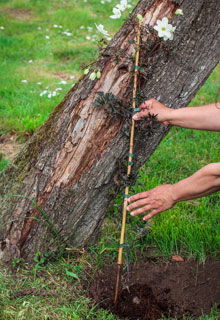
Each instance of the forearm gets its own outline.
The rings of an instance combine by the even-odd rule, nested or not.
[[[204,130],[216,131],[220,131],[220,103],[218,103],[217,107],[216,104],[211,104],[199,107],[195,107],[191,108],[191,107],[177,109],[173,109],[169,114],[169,116],[168,123],[172,125],[179,126],[185,128],[197,129]]]
[[[172,186],[173,190],[173,199],[175,203],[186,200],[190,200],[196,198],[202,197],[212,193],[220,190],[220,163],[214,163],[206,166],[201,169],[191,176],[185,179],[180,181]]]

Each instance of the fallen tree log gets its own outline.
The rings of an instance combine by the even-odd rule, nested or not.
[[[116,187],[114,178],[119,173],[119,164],[127,159],[129,140],[126,133],[128,120],[124,108],[132,104],[133,60],[137,27],[137,12],[144,17],[140,57],[140,69],[138,86],[139,94],[146,99],[154,97],[172,109],[187,106],[218,62],[220,45],[219,20],[220,2],[201,0],[140,0],[134,11],[95,63],[101,70],[101,79],[89,80],[89,74],[83,77],[68,93],[63,100],[54,110],[46,122],[27,143],[14,161],[0,175],[1,210],[0,219],[0,260],[9,261],[15,257],[22,257],[31,260],[37,251],[44,253],[50,250],[55,251],[58,245],[57,238],[74,247],[84,246],[101,226],[107,210],[114,197],[108,192]],[[167,126],[154,124],[153,131],[150,136],[148,130],[137,131],[134,145],[135,161],[132,169],[134,173],[149,157],[169,130]],[[176,26],[174,41],[159,41],[153,28],[157,19],[161,19],[165,16],[172,18],[172,24]],[[97,99],[97,92],[103,92],[103,106],[95,107],[94,103]],[[108,111],[112,101],[124,115]],[[182,8],[185,16],[173,16],[178,7]],[[39,210],[28,198],[33,199],[46,215],[46,218]],[[13,194],[21,194],[24,198],[8,197]]]

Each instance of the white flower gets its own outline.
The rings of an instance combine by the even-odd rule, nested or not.
[[[88,40],[91,40],[91,37],[90,36],[86,36],[87,41]]]
[[[124,10],[131,7],[132,6],[128,5],[127,0],[121,0],[120,3],[121,4],[116,5],[116,9],[117,7],[120,11],[124,11]]]
[[[84,28],[83,24],[81,27],[80,25],[80,29],[84,29]]]
[[[60,84],[67,84],[67,81],[63,80],[58,83]]]
[[[52,96],[52,94],[50,92],[48,95],[48,98],[51,98]]]
[[[36,28],[39,30],[41,30],[43,28],[39,26],[39,27]]]
[[[157,20],[157,25],[155,26],[154,27],[155,30],[158,31],[158,37],[162,37],[165,41],[169,39],[169,40],[173,40],[173,34],[175,30],[175,27],[168,23],[168,21],[167,17],[165,17],[161,20]]]
[[[41,82],[37,82],[37,85],[41,85],[42,83]]]
[[[177,9],[175,13],[175,15],[183,15],[183,10],[181,9]]]
[[[33,60],[29,60],[28,63],[33,63]]]
[[[95,80],[97,75],[96,74],[95,72],[92,72],[90,75],[89,79],[91,80]]]
[[[115,14],[109,17],[112,19],[117,19],[121,17],[121,11],[117,8],[113,8],[113,12]]]
[[[63,32],[62,33],[68,36],[71,36],[73,34],[67,31],[65,31]]]
[[[4,30],[4,26],[0,26],[0,29],[3,30]]]
[[[44,37],[47,39],[51,39],[50,38],[48,35]]]
[[[47,92],[47,90],[45,90],[41,92],[40,95],[41,96],[45,95]]]
[[[63,89],[61,88],[56,88],[55,91],[61,91]]]
[[[95,22],[95,25],[99,32],[103,34],[105,37],[109,37],[109,35],[107,31],[105,29],[104,31],[104,26],[101,24],[97,25]]]
[[[21,80],[22,83],[27,83],[27,80]]]
[[[53,25],[54,28],[58,28],[58,25],[54,24],[56,25]]]
[[[74,79],[76,77],[74,76],[70,76],[70,79]]]

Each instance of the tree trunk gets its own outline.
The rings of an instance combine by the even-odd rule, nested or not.
[[[95,107],[91,104],[96,100],[98,91],[112,94],[125,105],[131,105],[132,101],[133,69],[134,43],[127,40],[135,40],[137,32],[137,12],[144,17],[143,26],[148,27],[151,36],[147,39],[145,27],[142,31],[142,42],[140,60],[141,70],[139,74],[138,90],[147,98],[155,97],[167,106],[173,108],[185,107],[205,81],[219,60],[219,18],[220,2],[215,0],[141,0],[132,14],[96,62],[101,70],[101,78],[91,81],[88,75],[84,76],[75,87],[70,90],[63,100],[54,110],[47,121],[27,143],[14,162],[5,169],[0,177],[1,205],[0,228],[0,259],[7,262],[14,257],[23,257],[30,260],[38,250],[42,253],[56,249],[58,242],[53,240],[56,233],[70,246],[77,247],[84,246],[100,227],[110,204],[114,197],[109,191],[116,187],[114,180],[119,171],[119,163],[127,160],[129,139],[125,133],[127,123],[123,116],[116,116],[102,107]],[[146,131],[136,131],[134,151],[135,157],[132,170],[135,174],[138,169],[149,157],[169,130],[167,126],[155,124],[151,135]],[[170,17],[176,29],[173,41],[160,41],[152,27],[157,21],[165,16]],[[20,194],[34,200],[45,213],[47,220],[28,198],[9,197],[13,194]],[[183,8],[184,16],[173,16],[178,7]]]

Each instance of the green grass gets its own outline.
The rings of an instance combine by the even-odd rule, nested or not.
[[[83,269],[83,263],[81,258],[81,263],[77,263],[75,258],[74,260],[67,257],[66,259],[63,258],[57,262],[44,264],[35,263],[31,267],[27,264],[21,266],[16,277],[15,274],[16,267],[7,271],[2,268],[0,271],[0,320],[13,320],[30,319],[37,320],[41,319],[74,320],[94,319],[101,320],[113,320],[115,319],[111,313],[105,310],[99,310],[97,305],[89,299],[83,296],[84,290],[79,281],[83,279],[82,267]]]
[[[100,38],[95,29],[94,23],[102,23],[112,36],[117,31],[123,22],[122,20],[112,20],[107,18],[112,14],[112,8],[118,1],[101,5],[99,0],[90,0],[86,3],[80,1],[30,0],[15,1],[0,0],[0,26],[4,26],[4,30],[0,30],[0,133],[16,133],[18,138],[34,132],[47,118],[49,114],[83,73],[83,66],[93,61],[98,52],[96,41],[87,40],[86,36]],[[24,265],[9,272],[0,269],[0,319],[19,319],[117,319],[111,314],[100,309],[83,296],[84,291],[80,281],[84,276],[89,262],[94,270],[107,262],[115,263],[117,259],[117,250],[120,231],[122,194],[120,193],[109,211],[99,243],[89,248],[89,253],[79,259],[70,257],[46,264],[37,262],[28,269]],[[136,262],[150,254],[168,259],[174,254],[178,254],[187,259],[194,258],[204,261],[210,256],[219,259],[220,233],[219,192],[207,197],[177,204],[174,208],[156,217],[152,221],[147,223],[147,235],[139,241],[138,235],[146,225],[140,217],[128,217],[126,229],[126,242],[130,244],[129,256],[130,262]],[[203,166],[211,162],[219,162],[219,133],[188,130],[179,128],[173,128],[147,162],[139,171],[137,182],[130,192],[135,193],[152,188],[160,184],[173,183],[190,175]],[[201,105],[214,102],[218,91],[220,67],[218,66],[192,101],[191,106]],[[38,293],[20,296],[16,293],[32,289]],[[7,165],[8,161],[3,155],[0,161],[0,171]],[[61,88],[54,97],[48,98],[48,94],[57,88]],[[218,319],[214,311],[209,317],[202,317],[198,319]],[[73,34],[69,37],[61,32],[67,30]],[[47,94],[40,96],[42,91],[47,89]],[[55,28],[54,25],[62,25],[64,28]],[[45,297],[40,294],[46,290],[47,293]],[[87,27],[93,27],[92,32],[88,31]],[[66,84],[60,84],[64,79]],[[26,84],[21,80],[27,80]],[[49,35],[50,39],[44,37]]]
[[[0,15],[0,26],[4,26],[4,30],[0,30],[0,80],[1,84],[0,93],[0,117],[2,129],[22,135],[28,132],[32,133],[45,121],[53,109],[61,100],[71,87],[83,73],[83,67],[92,62],[98,53],[97,42],[101,37],[94,24],[103,23],[103,19],[107,19],[105,25],[112,35],[118,30],[123,21],[114,21],[106,18],[112,13],[113,5],[100,5],[100,1],[90,1],[81,6],[77,0],[69,2],[37,0],[39,1],[4,1],[0,3],[0,10],[4,13]],[[40,93],[46,90],[53,92],[58,87],[62,88],[55,97],[48,99],[48,93],[40,97]],[[62,33],[67,31],[72,34],[69,36]],[[64,79],[67,84],[58,84]],[[20,82],[27,79],[26,83]],[[92,38],[88,41],[86,37]],[[92,30],[87,29],[92,26]]]

